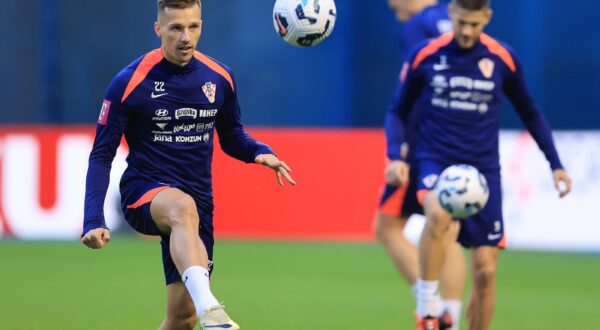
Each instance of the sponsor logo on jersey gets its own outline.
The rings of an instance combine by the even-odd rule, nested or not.
[[[187,143],[198,142],[202,141],[202,136],[176,136],[175,138],[175,142],[183,143]]]
[[[217,115],[218,109],[210,109],[206,110],[204,109],[200,109],[198,112],[198,116],[199,118],[214,117]]]
[[[169,115],[169,111],[166,109],[159,109],[155,111],[155,117],[151,118],[155,121],[168,121],[172,119],[171,115],[170,117]]]
[[[163,96],[168,95],[168,93],[165,93],[155,94],[155,92],[152,92],[151,94],[151,98],[154,99],[159,98]]]
[[[155,111],[155,115],[158,117],[164,117],[168,116],[169,113],[168,110],[164,109],[159,109]]]
[[[154,137],[153,142],[171,142],[173,141],[172,136],[159,134],[154,134]]]
[[[162,130],[166,129],[165,128],[168,124],[169,123],[156,123],[157,126]]]
[[[492,77],[494,72],[495,64],[491,59],[487,58],[483,58],[483,59],[479,61],[478,65],[484,77],[488,79]]]
[[[196,124],[195,123],[193,124],[183,124],[177,125],[173,127],[173,131],[174,133],[183,132],[189,132],[195,129],[196,128]]]
[[[209,122],[211,123],[198,123],[196,127],[196,131],[200,132],[201,131],[212,129],[214,126],[214,122]]]
[[[438,179],[438,175],[436,174],[430,174],[423,178],[422,181],[426,188],[430,189],[434,186]]]
[[[107,122],[111,104],[111,102],[107,100],[104,100],[101,109],[100,114],[98,120],[98,124],[103,125],[107,125]]]
[[[218,87],[213,83],[212,82],[208,82],[203,85],[202,89],[205,95],[211,104],[215,102],[216,89]]]
[[[433,66],[433,70],[436,71],[441,71],[449,69],[450,67],[447,62],[447,58],[445,55],[441,55],[440,58],[439,63],[434,64]]]
[[[459,88],[461,87],[469,90],[473,90],[492,91],[495,87],[495,82],[493,81],[472,79],[472,78],[461,76],[455,76],[450,78],[450,84],[449,84],[451,88]]]
[[[197,110],[192,108],[180,108],[175,111],[175,118],[178,119],[186,117],[184,118],[189,118],[196,119],[197,117]]]

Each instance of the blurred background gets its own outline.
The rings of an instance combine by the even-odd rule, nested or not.
[[[270,329],[263,315],[275,306],[287,306],[280,321],[289,329],[340,329],[344,328],[367,329],[374,322],[386,329],[409,324],[413,301],[407,288],[375,242],[372,225],[383,178],[385,144],[382,125],[401,68],[401,26],[384,1],[337,0],[338,17],[332,36],[319,46],[305,50],[286,45],[274,31],[272,20],[273,1],[203,0],[204,27],[198,49],[233,68],[244,122],[255,137],[270,144],[293,168],[299,186],[280,189],[269,172],[231,160],[215,147],[215,225],[217,238],[225,239],[217,247],[217,289],[250,328]],[[120,219],[118,181],[127,151],[123,147],[115,160],[106,208],[107,220],[114,233],[122,233],[105,252],[92,253],[77,244],[82,222],[85,175],[95,126],[105,90],[112,78],[133,60],[160,45],[152,29],[156,14],[155,1],[139,0],[1,0],[0,21],[4,41],[0,43],[0,71],[5,75],[0,90],[0,257],[4,264],[0,276],[0,321],[5,320],[6,329],[30,329],[41,324],[52,329],[94,328],[94,310],[120,315],[120,305],[79,307],[77,294],[92,281],[102,282],[104,292],[139,297],[142,290],[150,297],[131,312],[152,317],[114,317],[115,329],[155,328],[162,316],[162,293],[158,242],[138,239]],[[486,32],[511,45],[520,57],[532,92],[555,131],[557,147],[574,180],[574,192],[562,201],[555,194],[547,163],[508,103],[503,114],[501,140],[506,228],[509,246],[504,273],[499,273],[499,309],[494,329],[575,328],[571,321],[594,322],[593,310],[574,306],[593,306],[600,290],[593,279],[600,275],[600,217],[593,208],[600,196],[600,28],[595,22],[600,3],[592,0],[574,0],[567,3],[538,0],[493,1],[494,17]],[[337,322],[329,324],[326,316],[309,321],[301,316],[314,313],[314,294],[321,292],[323,314],[335,313]],[[62,304],[75,310],[68,314],[46,307],[47,299],[63,294]],[[41,316],[26,319],[18,314],[32,309]],[[39,275],[23,278],[39,267],[44,270]],[[367,300],[372,302],[362,314],[360,303]],[[559,296],[541,305],[538,298]],[[364,270],[353,274],[357,259]],[[134,270],[128,260],[141,260]],[[531,320],[526,327],[514,320]],[[144,277],[131,287],[130,279]]]

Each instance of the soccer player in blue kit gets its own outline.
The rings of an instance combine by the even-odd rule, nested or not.
[[[136,60],[117,75],[108,88],[99,119],[93,148],[90,155],[86,186],[84,224],[82,243],[95,250],[103,247],[110,241],[110,233],[105,224],[103,209],[111,165],[123,133],[129,147],[128,166],[120,181],[122,209],[127,221],[134,229],[143,234],[160,236],[167,291],[167,306],[166,317],[159,329],[192,329],[199,320],[202,329],[240,329],[230,318],[211,292],[209,278],[212,269],[213,241],[212,213],[213,209],[211,169],[214,133],[216,128],[222,149],[229,155],[245,162],[262,164],[274,170],[280,185],[285,181],[296,184],[289,174],[291,168],[279,160],[268,146],[256,141],[245,132],[241,122],[235,82],[229,68],[195,49],[202,31],[201,6],[200,0],[158,0],[158,18],[154,29],[162,44],[161,48],[152,51]]]
[[[571,188],[571,179],[563,167],[555,147],[549,125],[533,100],[524,81],[523,70],[512,49],[482,32],[492,16],[489,0],[452,0],[449,9],[454,31],[423,43],[415,48],[404,67],[402,75],[403,87],[395,107],[390,110],[386,122],[386,133],[388,141],[388,157],[394,157],[393,166],[400,182],[408,180],[408,164],[400,158],[398,151],[403,143],[408,119],[416,110],[419,117],[419,136],[415,150],[415,165],[411,170],[416,172],[418,179],[418,196],[423,205],[427,221],[419,246],[420,277],[417,283],[417,329],[438,330],[439,305],[435,297],[453,222],[450,214],[441,207],[432,189],[441,171],[448,166],[461,163],[472,164],[486,176],[490,190],[489,200],[483,210],[475,216],[462,220],[458,240],[464,246],[470,248],[474,283],[467,313],[469,329],[489,329],[495,304],[495,277],[498,252],[507,243],[503,227],[498,142],[502,94],[506,95],[515,107],[517,112],[549,162],[555,185],[560,197],[567,195]]]
[[[416,196],[417,179],[414,171],[410,172],[410,178],[408,184],[402,184],[397,181],[396,168],[393,164],[386,170],[386,182],[377,214],[376,223],[376,231],[378,240],[382,243],[397,269],[411,286],[413,291],[416,295],[416,283],[419,276],[418,253],[416,246],[404,236],[404,230],[412,214],[424,214]],[[397,19],[404,22],[402,32],[401,48],[412,49],[419,43],[451,31],[452,27],[448,12],[448,7],[447,3],[434,0],[389,0],[390,7],[395,11]],[[442,306],[440,310],[442,314],[438,316],[443,329],[457,330],[459,326],[462,306],[462,300],[466,275],[466,264],[462,247],[455,242],[449,246],[441,280],[441,289],[438,297]],[[414,147],[418,138],[418,123],[414,115],[409,125],[411,131],[405,134],[405,148],[397,151],[408,164],[414,165]],[[403,84],[399,83],[393,99],[392,108],[397,100]],[[458,236],[458,226],[456,226],[454,236]]]

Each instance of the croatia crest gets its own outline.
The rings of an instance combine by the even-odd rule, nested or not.
[[[494,70],[495,65],[493,61],[491,59],[487,58],[483,58],[478,64],[481,71],[484,77],[488,79],[492,77]]]
[[[208,82],[203,85],[202,89],[205,95],[211,104],[215,102],[216,88],[217,87],[214,83],[210,82]]]

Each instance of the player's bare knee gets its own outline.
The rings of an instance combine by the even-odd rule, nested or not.
[[[478,266],[474,269],[473,276],[474,284],[481,293],[481,291],[489,289],[495,281],[496,275],[496,267],[493,265],[481,265],[483,266]]]
[[[199,223],[196,205],[194,200],[189,195],[183,194],[178,198],[173,200],[169,206],[165,213],[165,219],[169,224],[171,228],[181,226],[179,227],[184,227],[197,228]]]
[[[439,210],[433,211],[427,219],[427,223],[425,229],[430,236],[436,239],[443,239],[448,235],[451,230],[452,226],[452,219],[443,210]]]

